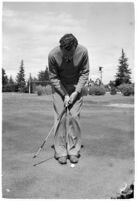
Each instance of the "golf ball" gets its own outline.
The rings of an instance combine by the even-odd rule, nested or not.
[[[75,168],[75,164],[71,164],[72,169],[74,166]]]

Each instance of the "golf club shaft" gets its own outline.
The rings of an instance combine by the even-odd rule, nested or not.
[[[54,128],[54,126],[53,126],[50,131],[49,133],[44,140],[42,144],[36,153],[33,157],[34,158],[36,158],[45,144],[48,138],[52,132],[52,131]]]
[[[67,115],[66,122],[66,128],[67,132],[66,133],[66,143],[68,147],[68,136],[69,122],[69,112],[67,107],[66,114]]]
[[[54,124],[49,133],[44,140],[42,144],[36,153],[33,157],[34,158],[36,158],[44,146],[48,138],[52,132],[54,128]],[[62,111],[60,115],[59,115],[57,119],[57,123],[56,127],[57,127],[62,117],[66,110],[66,106]]]

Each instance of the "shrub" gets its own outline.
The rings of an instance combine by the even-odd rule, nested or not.
[[[45,87],[40,85],[38,85],[37,87],[36,85],[36,89],[38,96],[42,96],[41,95],[45,94]]]
[[[24,93],[29,93],[29,88],[30,87],[26,86],[24,88]]]
[[[134,85],[132,84],[121,84],[118,88],[124,96],[127,96],[134,95]]]
[[[19,87],[18,90],[18,92],[23,93],[25,92],[25,87]]]
[[[117,93],[117,91],[115,87],[112,87],[110,91],[111,96],[112,95],[116,95]]]
[[[45,89],[46,96],[47,95],[51,95],[52,93],[52,89],[51,85],[47,85]]]
[[[105,95],[106,91],[104,86],[102,85],[100,86],[95,86],[89,87],[89,95]]]
[[[17,92],[18,90],[18,85],[16,84],[8,84],[10,83],[7,84],[3,86],[2,87],[2,92]]]
[[[95,86],[90,86],[89,89],[89,95],[95,95]]]
[[[108,92],[110,92],[111,89],[110,88],[108,85],[103,86],[105,87],[105,91]]]

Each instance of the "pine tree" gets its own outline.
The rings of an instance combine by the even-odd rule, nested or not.
[[[14,84],[14,81],[11,75],[10,74],[9,83],[10,84]]]
[[[118,72],[117,72],[115,77],[116,77],[115,81],[115,85],[118,86],[122,84],[130,84],[131,82],[131,76],[130,78],[131,71],[128,67],[128,62],[127,64],[128,59],[126,57],[123,48],[122,50],[122,54],[119,60]]]
[[[49,71],[47,66],[45,72],[45,77],[46,81],[49,81]]]
[[[38,81],[44,81],[42,82],[49,81],[49,73],[48,68],[47,66],[45,71],[40,71],[38,75]]]
[[[38,75],[38,81],[45,81],[45,71],[40,71]]]
[[[7,84],[8,82],[8,78],[6,74],[5,69],[2,68],[2,84],[3,86]]]
[[[21,61],[21,65],[20,66],[19,73],[17,75],[16,81],[18,85],[18,90],[22,92],[23,92],[26,85],[25,78],[24,65],[24,63],[22,59]]]
[[[8,83],[8,88],[9,92],[17,92],[18,90],[18,86],[17,85],[13,79],[11,75],[10,76]]]

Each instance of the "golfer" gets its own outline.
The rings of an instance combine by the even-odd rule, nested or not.
[[[68,117],[65,113],[58,125],[54,130],[54,139],[55,157],[59,162],[61,164],[66,164],[68,158],[71,163],[77,163],[80,155],[81,143],[81,136],[80,121],[79,123],[80,117],[80,113],[83,102],[82,89],[85,84],[88,80],[89,70],[89,65],[88,52],[86,48],[79,44],[77,38],[72,34],[65,34],[60,40],[60,45],[51,50],[48,56],[49,71],[49,75],[52,86],[53,105],[54,111],[54,116],[55,124],[56,126],[57,119],[62,110],[63,110],[64,106],[68,106],[69,112],[69,120]]]

